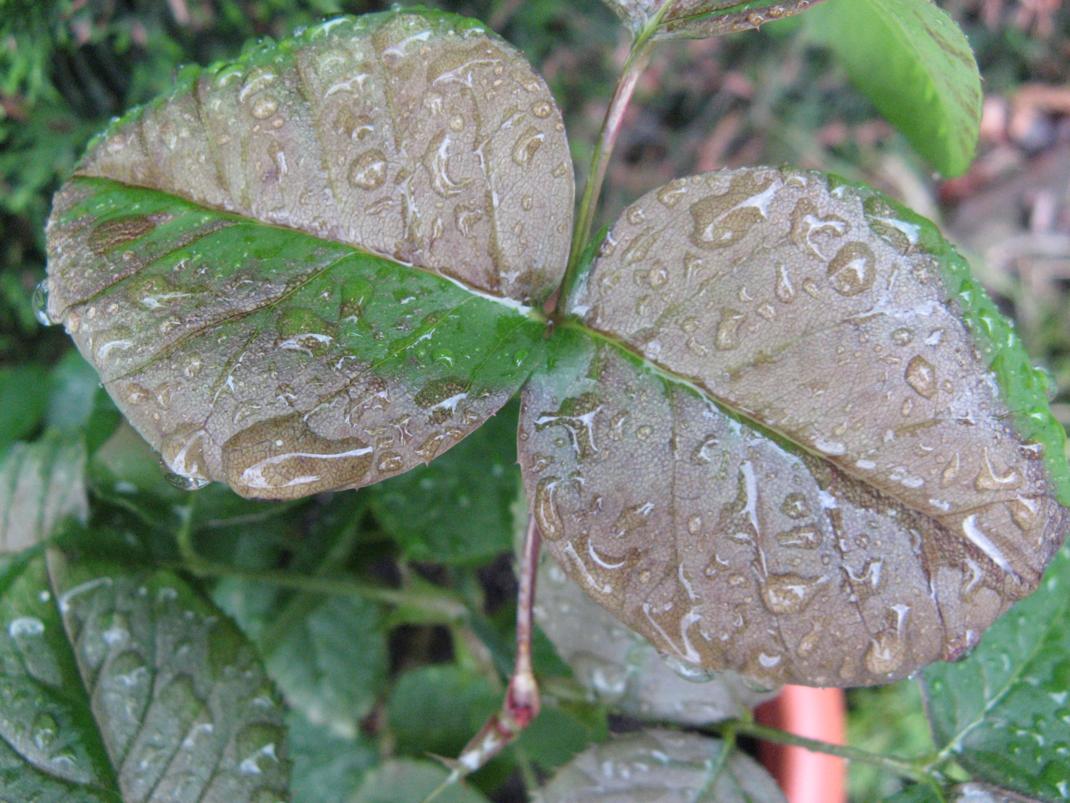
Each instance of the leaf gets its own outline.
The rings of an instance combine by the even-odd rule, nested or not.
[[[68,799],[110,801],[287,800],[288,776],[282,710],[251,649],[233,627],[170,572],[134,572],[106,563],[70,564],[55,554],[31,560],[0,589],[0,623],[9,637],[0,641],[0,757],[0,783],[10,799]]]
[[[981,79],[972,49],[958,25],[931,0],[831,0],[807,19],[808,30],[815,39],[831,49],[846,70],[852,82],[866,95],[883,115],[904,134],[916,151],[947,177],[960,175],[968,169],[978,140],[983,96]]]
[[[1031,367],[1013,332],[932,225],[866,188],[833,182],[815,173],[753,167],[678,180],[638,200],[614,227],[589,273],[581,278],[543,369],[524,388],[519,439],[520,462],[533,512],[555,560],[590,596],[671,656],[708,669],[730,669],[766,681],[845,686],[888,682],[937,659],[960,657],[1012,602],[1031,593],[1065,532],[1070,486],[1063,450],[1065,434],[1048,410],[1042,374]]]
[[[622,800],[665,801],[693,801],[697,803],[774,803],[785,799],[776,783],[759,764],[748,756],[734,751],[725,757],[726,746],[721,741],[694,734],[650,729],[614,738],[606,744],[590,747],[560,771],[534,798],[539,803],[565,803],[569,801],[613,801]]]
[[[386,676],[387,660],[386,642],[378,606],[358,598],[334,596],[319,600],[307,614],[283,633],[267,658],[268,669],[291,705],[306,714],[312,722],[326,724],[341,735],[352,737],[359,732],[359,722],[371,709]]]
[[[354,740],[342,738],[296,714],[288,716],[290,749],[293,758],[292,797],[295,801],[315,801],[319,803],[343,803],[351,798],[369,769],[377,763],[378,755],[374,744],[362,736]]]
[[[702,38],[753,29],[758,29],[761,25],[804,12],[823,0],[605,0],[612,10],[636,33],[652,22],[664,2],[674,3],[673,7],[665,13],[655,36],[659,38]]]
[[[693,725],[705,725],[745,715],[755,706],[777,693],[731,672],[719,673],[698,677],[692,672],[686,678],[661,657],[653,645],[639,634],[622,626],[611,614],[593,601],[544,553],[538,572],[536,619],[559,653],[572,669],[576,679],[589,691],[595,700],[627,714],[641,718]]]
[[[391,729],[397,740],[399,750],[415,755],[457,755],[490,715],[501,706],[500,693],[495,691],[483,677],[454,665],[420,667],[406,672],[400,676],[387,704],[387,715]]]
[[[119,422],[120,418],[111,401],[102,389],[96,372],[75,349],[69,349],[52,369],[49,376],[47,409],[45,415],[45,424],[65,433],[85,433],[87,453],[92,454],[114,431]]]
[[[493,417],[475,433],[449,452],[431,463],[369,489],[372,509],[383,527],[399,544],[408,560],[456,564],[477,564],[510,549],[512,534],[511,506],[518,493],[519,479],[516,470],[516,407],[511,405]]]
[[[379,605],[357,596],[329,596],[302,591],[288,592],[262,582],[234,577],[219,581],[212,595],[218,604],[230,613],[261,650],[268,672],[292,707],[317,725],[323,725],[337,735],[353,739],[360,731],[360,722],[372,709],[385,683],[388,666],[386,627]],[[339,521],[324,515],[311,529],[301,528],[302,550],[292,556],[287,565],[295,575],[327,577],[341,571],[357,540],[363,502],[353,495],[335,497],[342,512],[356,513]]]
[[[1070,758],[1061,746],[1070,744],[1070,595],[1066,586],[1070,580],[1070,556],[1064,548],[1052,564],[1038,592],[1016,606],[989,630],[974,653],[962,663],[928,668],[923,676],[927,698],[927,709],[936,744],[979,779],[1044,799],[1065,798],[1070,792]]]
[[[467,19],[431,11],[333,19],[292,40],[255,49],[237,62],[184,71],[174,94],[127,115],[91,146],[77,173],[56,196],[49,226],[49,315],[62,321],[123,412],[177,474],[226,482],[245,497],[288,498],[369,484],[429,461],[479,426],[515,392],[541,354],[544,323],[537,307],[559,282],[570,242],[573,182],[563,124],[548,89],[516,50]]]
[[[66,519],[84,521],[89,513],[85,484],[85,448],[80,440],[72,440],[52,431],[34,443],[16,443],[0,460],[0,554],[19,552],[40,543],[50,537]]]
[[[43,369],[37,365],[30,364],[11,367],[0,367],[0,454],[10,444],[33,433],[44,414],[48,399],[47,394],[47,383]]]
[[[410,759],[392,759],[369,772],[356,795],[351,798],[351,803],[396,803],[400,801],[422,801],[449,776],[448,770],[429,762]],[[434,798],[438,803],[486,803],[485,797],[461,781],[445,788],[443,792]]]
[[[1037,803],[1034,799],[1021,796],[1007,790],[980,783],[966,783],[953,788],[953,803]]]

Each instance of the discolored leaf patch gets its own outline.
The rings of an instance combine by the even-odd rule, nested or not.
[[[765,680],[837,686],[887,682],[939,658],[958,659],[1009,604],[1031,592],[1064,534],[1070,497],[1061,429],[1049,413],[1040,374],[1029,365],[1012,332],[932,225],[867,189],[836,183],[816,173],[753,167],[678,180],[638,200],[612,229],[588,275],[580,280],[546,367],[523,391],[519,456],[535,516],[556,560],[592,597],[678,660],[712,669],[730,668]]]
[[[563,124],[549,91],[518,52],[471,21],[442,13],[395,13],[331,20],[292,40],[256,49],[237,62],[184,71],[173,95],[127,115],[91,146],[76,175],[57,195],[49,229],[49,316],[63,323],[134,426],[191,485],[221,479],[245,496],[284,498],[371,483],[431,460],[481,424],[516,391],[540,353],[542,325],[535,307],[557,286],[565,266],[571,227],[573,182]]]

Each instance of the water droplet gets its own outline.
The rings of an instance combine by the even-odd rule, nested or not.
[[[775,270],[775,279],[774,292],[779,301],[785,304],[793,303],[796,293],[790,277],[789,271],[786,265],[781,263],[776,265]]]
[[[398,453],[394,451],[384,451],[379,456],[377,460],[377,468],[380,473],[390,473],[400,471],[404,464],[402,456]]]
[[[916,354],[909,362],[906,368],[905,375],[906,382],[916,393],[927,399],[931,399],[937,391],[937,381],[934,367],[924,358]]]
[[[549,541],[558,540],[563,536],[564,532],[563,524],[554,499],[554,495],[559,482],[559,478],[551,476],[540,479],[537,485],[533,507],[534,515],[542,536]]]
[[[687,527],[689,534],[696,535],[701,531],[702,525],[702,520],[701,516],[697,514],[693,514],[687,521]]]
[[[657,289],[663,286],[667,283],[669,276],[668,272],[664,265],[659,262],[655,262],[646,275],[647,282],[652,288]]]
[[[1008,490],[1018,488],[1021,484],[1021,476],[1015,468],[1009,467],[1006,472],[1000,473],[992,464],[991,457],[987,446],[982,450],[982,467],[975,479],[974,486],[978,491],[989,491]]]
[[[736,349],[740,344],[740,328],[747,315],[734,309],[724,308],[721,312],[721,318],[718,325],[715,340],[716,349],[724,351]]]
[[[876,274],[876,258],[869,246],[859,241],[842,246],[830,263],[827,271],[830,283],[835,290],[842,295],[850,297],[860,294],[872,287]]]
[[[46,279],[38,283],[34,290],[32,298],[32,305],[35,318],[41,326],[50,326],[54,323],[49,316],[47,309],[48,305],[48,280]]]
[[[892,331],[890,337],[893,343],[898,346],[904,346],[908,345],[913,341],[914,335],[914,331],[908,327],[898,327]]]
[[[1039,505],[1037,500],[1023,497],[1017,497],[1009,503],[1009,507],[1013,521],[1018,528],[1024,531],[1029,531],[1035,525],[1039,509]]]
[[[709,464],[713,460],[719,440],[717,434],[709,434],[695,447],[691,454],[690,460],[693,465],[702,465]]]
[[[553,108],[551,103],[542,99],[541,101],[536,101],[531,107],[531,112],[536,118],[543,119],[547,118],[552,115]]]
[[[801,519],[810,515],[810,509],[808,501],[804,494],[797,492],[792,492],[786,495],[781,505],[781,511],[790,518],[795,519]]]
[[[37,749],[43,751],[47,751],[53,744],[59,732],[59,726],[55,718],[49,714],[41,712],[36,716],[31,727],[31,737],[34,744]]]
[[[166,478],[174,486],[187,491],[197,490],[208,484],[206,465],[203,449],[206,432],[198,426],[188,426],[177,429],[165,438],[161,448],[161,456],[166,467],[171,471]]]
[[[768,610],[777,615],[783,615],[799,613],[811,602],[819,588],[824,583],[824,578],[804,578],[796,574],[787,573],[779,575],[769,575],[761,584],[761,594],[763,602]]]
[[[278,102],[273,96],[267,95],[257,95],[250,106],[250,113],[254,118],[262,120],[272,116],[278,110]]]
[[[789,548],[808,549],[814,549],[819,546],[821,538],[820,534],[814,526],[808,525],[803,525],[778,533],[775,538],[781,546]]]
[[[533,126],[528,126],[520,135],[514,144],[511,155],[515,164],[525,167],[530,164],[546,136]]]
[[[350,167],[348,178],[350,184],[355,187],[366,190],[374,190],[380,187],[385,183],[387,172],[387,162],[385,154],[379,149],[371,149],[356,157]]]
[[[687,185],[685,179],[675,179],[667,184],[657,191],[656,196],[658,201],[664,206],[671,209],[677,205],[680,199],[687,191]]]

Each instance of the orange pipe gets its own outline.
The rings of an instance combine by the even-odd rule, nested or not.
[[[797,746],[760,742],[759,753],[762,762],[778,781],[789,803],[846,803],[846,765],[843,759],[815,752]],[[842,689],[822,689],[786,685],[778,697],[760,706],[756,711],[758,722],[802,736],[838,744],[845,743],[846,698]]]

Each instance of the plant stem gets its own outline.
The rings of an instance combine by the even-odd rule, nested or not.
[[[648,64],[655,40],[654,35],[672,3],[667,0],[637,34],[632,44],[629,54],[606,111],[592,157],[573,232],[567,269],[562,286],[562,296],[558,301],[559,306],[565,301],[574,281],[580,258],[589,240],[604,180],[621,127],[624,115],[639,79]]]
[[[356,596],[390,605],[415,608],[438,617],[445,623],[463,620],[468,616],[467,608],[456,596],[444,590],[420,589],[397,589],[355,581],[350,579],[298,574],[288,571],[266,570],[247,570],[206,559],[196,551],[193,538],[193,518],[194,502],[192,499],[182,511],[182,521],[175,536],[182,562],[160,564],[166,568],[189,572],[197,576],[232,577],[253,582],[269,583],[276,586],[315,594]]]
[[[736,720],[725,725],[722,729],[724,736],[740,734],[776,743],[798,746],[811,751],[829,754],[850,760],[872,765],[923,784],[932,785],[936,779],[923,768],[912,762],[843,745],[838,745],[801,736],[775,728],[744,720]]]

